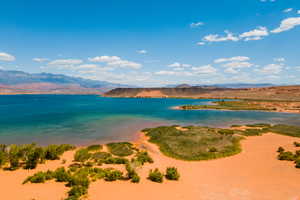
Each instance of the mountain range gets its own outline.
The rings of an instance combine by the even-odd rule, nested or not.
[[[3,94],[32,93],[62,93],[79,94],[102,93],[110,90],[115,88],[132,87],[128,85],[125,85],[112,83],[104,81],[100,81],[87,79],[59,74],[43,73],[29,73],[21,71],[12,71],[0,70],[0,93]]]

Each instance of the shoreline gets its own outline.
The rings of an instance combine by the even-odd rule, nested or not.
[[[87,200],[108,199],[115,200],[119,199],[146,200],[153,200],[158,193],[162,199],[185,200],[192,200],[196,197],[200,200],[219,200],[223,199],[232,200],[240,199],[253,200],[269,200],[298,199],[300,195],[298,181],[300,177],[299,169],[295,168],[292,163],[277,160],[276,155],[276,149],[281,146],[288,150],[295,149],[291,143],[300,139],[271,133],[268,133],[262,136],[253,136],[241,141],[242,152],[233,156],[212,160],[189,162],[168,157],[161,153],[158,146],[149,142],[144,133],[140,131],[135,134],[139,136],[136,140],[130,141],[135,145],[147,150],[155,162],[137,170],[143,180],[138,184],[123,181],[111,182],[98,181],[91,183]],[[21,184],[24,178],[38,171],[44,171],[50,169],[54,169],[59,166],[67,166],[71,161],[75,151],[76,150],[65,153],[61,160],[49,161],[44,164],[40,165],[34,170],[0,171],[2,194],[3,198],[12,200],[29,199],[59,200],[65,196],[68,189],[61,183],[51,181],[43,184]],[[169,166],[176,166],[179,170],[181,174],[180,180],[175,182],[165,180],[162,184],[154,183],[146,179],[149,170],[157,167],[162,170]],[[66,159],[66,164],[61,164],[62,159]],[[156,191],[156,194],[150,194],[149,191]],[[53,191],[50,195],[49,196],[49,191]],[[262,187],[266,185],[269,187]]]

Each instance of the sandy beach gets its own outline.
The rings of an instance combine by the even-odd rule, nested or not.
[[[249,137],[242,142],[243,153],[230,157],[208,161],[191,162],[176,160],[165,156],[161,154],[157,146],[146,141],[145,137],[141,137],[137,142],[140,147],[146,148],[155,161],[153,164],[148,164],[138,171],[142,179],[139,184],[135,184],[123,181],[111,182],[98,181],[91,184],[88,197],[89,200],[106,199],[115,200],[119,199],[146,200],[158,199],[189,200],[197,199],[198,200],[246,200],[296,200],[300,199],[300,188],[299,184],[300,174],[300,170],[295,168],[292,162],[280,161],[276,159],[277,154],[276,151],[279,146],[283,146],[287,150],[296,150],[292,143],[300,140],[296,138],[269,133],[262,136]],[[33,174],[38,171],[50,169],[54,169],[62,165],[60,161],[50,161],[43,165],[39,165],[37,169],[29,171],[27,170],[18,170],[13,172],[5,171],[0,171],[0,179],[1,195],[3,199],[18,200],[59,200],[66,196],[67,188],[61,183],[50,182],[43,184],[30,184],[22,185],[23,180],[28,176]],[[168,181],[165,180],[162,184],[150,182],[146,178],[149,170],[157,167],[164,171],[167,166],[176,166],[181,174],[181,178],[178,182]],[[72,160],[74,151],[64,153],[63,158],[68,161],[62,166],[68,166]]]

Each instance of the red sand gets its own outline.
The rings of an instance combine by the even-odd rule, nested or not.
[[[93,200],[103,199],[112,200],[126,199],[135,200],[151,200],[155,199],[174,200],[300,200],[300,169],[295,168],[293,162],[280,161],[276,159],[277,154],[276,151],[279,146],[292,150],[296,149],[293,145],[294,140],[300,142],[298,138],[295,138],[272,134],[267,134],[263,136],[250,137],[242,141],[243,152],[237,155],[230,157],[211,161],[189,162],[176,160],[163,156],[155,145],[143,141],[142,145],[147,147],[148,151],[154,159],[155,163],[150,165],[148,164],[138,171],[142,178],[140,184],[136,184],[121,181],[108,183],[109,182],[99,181],[91,184],[88,199]],[[19,170],[15,172],[8,172],[0,171],[0,177],[1,199],[18,200],[61,200],[68,189],[59,183],[50,182],[45,184],[31,184],[21,185],[22,181],[29,175],[41,170],[52,169],[60,165],[61,161],[52,161],[32,171]],[[150,182],[146,179],[149,169],[157,167],[164,171],[169,166],[176,166],[181,174],[181,178],[178,182],[166,181],[162,184]],[[68,160],[67,164],[71,161],[73,152],[67,152],[63,157]]]

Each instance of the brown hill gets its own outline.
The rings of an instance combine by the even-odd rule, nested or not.
[[[279,86],[275,87],[253,88],[232,89],[230,88],[196,87],[184,88],[117,88],[105,93],[104,96],[113,97],[163,97],[202,98],[224,98],[237,99],[270,100],[293,101],[300,101],[300,84],[295,86]]]

